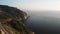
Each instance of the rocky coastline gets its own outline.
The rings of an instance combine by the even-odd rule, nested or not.
[[[23,22],[26,21],[30,16],[27,15],[27,13],[21,10],[14,7],[11,7],[6,5],[0,5],[0,23],[1,21],[6,23],[1,23],[2,25],[0,27],[2,26],[3,27],[2,25],[4,25],[4,28],[3,29],[7,29],[9,31],[9,29],[12,29],[10,31],[13,31],[11,32],[12,34],[15,33],[15,34],[34,34],[35,33],[29,30],[29,29],[27,28]],[[7,34],[7,33],[4,33],[5,31],[0,28],[0,33],[3,34],[3,33],[5,34]],[[11,21],[8,21],[8,19],[10,20],[10,19],[13,19]],[[1,33],[2,31],[3,33]],[[12,32],[14,32],[12,33]],[[7,20],[6,19],[7,19]],[[7,26],[8,26],[8,27]],[[19,31],[19,32],[18,31]]]

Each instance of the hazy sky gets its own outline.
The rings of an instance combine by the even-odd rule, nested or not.
[[[34,10],[53,10],[60,11],[60,0],[0,0],[0,4],[12,6],[17,7],[21,9]]]

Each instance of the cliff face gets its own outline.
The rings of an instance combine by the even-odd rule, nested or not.
[[[16,8],[7,6],[8,5],[0,5],[0,13],[3,12],[6,14],[7,13],[11,15],[11,17],[14,17],[19,19],[20,18],[24,18],[25,20],[25,17],[23,17],[28,15],[24,12]]]
[[[0,22],[1,22],[1,21],[6,23],[2,23],[0,24],[4,24],[2,25],[7,29],[5,30],[11,31],[16,34],[30,34],[31,31],[25,26],[26,25],[21,22],[25,21],[28,17],[27,14],[24,12],[16,8],[5,5],[0,5]],[[8,21],[9,18],[10,21]],[[6,20],[7,18],[7,22]]]

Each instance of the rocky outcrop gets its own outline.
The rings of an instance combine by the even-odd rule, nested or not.
[[[29,34],[36,34],[34,32],[30,32]]]
[[[5,34],[3,30],[1,28],[0,30],[0,34]]]

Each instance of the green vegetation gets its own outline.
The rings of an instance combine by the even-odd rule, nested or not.
[[[23,19],[25,15],[25,14],[28,15],[26,13],[22,11],[16,8],[7,6],[5,5],[0,5],[0,19],[6,19],[11,18],[12,20],[6,23],[3,23],[8,26],[9,26],[14,29],[18,31],[14,33],[22,32],[20,33],[25,34],[29,34],[30,30],[25,26],[25,23],[24,25],[22,21],[24,20],[20,21],[22,20],[18,20],[22,18]]]
[[[21,21],[13,20],[7,23],[6,24],[6,25],[11,26],[15,29],[23,33],[24,32],[28,34],[30,31]]]

